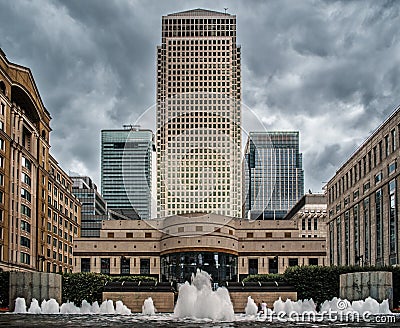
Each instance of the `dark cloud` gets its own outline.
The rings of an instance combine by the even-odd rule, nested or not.
[[[398,27],[400,3],[396,1],[236,1],[167,1],[145,0],[119,1],[74,0],[34,1],[17,0],[0,2],[0,45],[6,53],[9,60],[31,68],[45,104],[53,118],[51,139],[52,151],[64,169],[90,175],[99,183],[100,143],[100,129],[119,128],[123,123],[132,123],[155,102],[156,48],[161,38],[161,16],[174,12],[198,7],[221,11],[228,5],[228,12],[238,15],[238,42],[242,47],[243,100],[270,130],[288,129],[300,131],[304,163],[306,188],[317,192],[362,141],[399,104],[400,84],[400,33]],[[151,114],[142,119],[148,123]]]

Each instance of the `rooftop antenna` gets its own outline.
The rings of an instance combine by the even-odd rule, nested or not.
[[[228,8],[224,8],[225,12],[225,16],[227,13]]]

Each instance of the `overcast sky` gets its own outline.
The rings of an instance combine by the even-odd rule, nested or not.
[[[0,5],[0,46],[11,61],[31,68],[42,99],[52,116],[51,151],[64,170],[91,176],[100,188],[100,129],[121,128],[122,124],[134,123],[142,112],[155,103],[156,47],[161,41],[161,16],[178,11],[200,8],[222,11],[228,6],[228,13],[237,15],[238,42],[242,47],[242,70],[243,102],[261,118],[267,130],[299,130],[305,175],[305,190],[321,191],[323,185],[358,146],[400,103],[400,1],[223,1],[161,1],[157,0],[127,1],[91,0],[45,1],[1,0]]]

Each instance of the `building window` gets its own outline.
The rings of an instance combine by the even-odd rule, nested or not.
[[[368,191],[370,188],[370,182],[366,182],[363,186],[363,191],[364,193]]]
[[[278,260],[279,260],[277,256],[276,255],[273,259],[269,259],[269,273],[275,274],[273,273],[278,273]]]
[[[107,234],[107,238],[114,238],[114,233],[112,232],[108,232]]]
[[[150,259],[140,259],[140,274],[143,275],[149,275],[150,273]]]
[[[396,180],[391,180],[389,183],[389,196],[390,200],[389,217],[389,264],[392,265],[397,264],[397,242],[398,238],[397,233],[397,225],[398,227],[397,218],[397,208],[396,189],[397,191],[396,184]]]
[[[318,230],[318,219],[316,218],[314,218],[314,230]]]
[[[81,272],[89,272],[91,271],[90,258],[82,258],[81,261]]]
[[[29,248],[30,248],[30,239],[26,237],[22,236],[20,238],[20,242],[21,246],[23,246]]]
[[[20,254],[20,259],[21,263],[25,264],[30,265],[30,254],[29,254],[22,252]]]
[[[340,216],[336,219],[337,237],[337,265],[341,265],[341,257],[342,241],[341,232],[342,234],[341,225],[341,220]]]
[[[110,274],[110,258],[101,258],[101,273],[106,274]]]
[[[291,238],[291,232],[285,232],[284,235],[285,238]]]
[[[258,274],[258,259],[250,259],[248,260],[249,272],[247,272],[251,275],[255,275]]]
[[[27,217],[31,217],[31,209],[25,205],[23,204],[21,204],[21,213],[27,216]]]
[[[289,258],[289,259],[288,263],[289,267],[296,266],[298,266],[298,258]]]
[[[126,238],[133,238],[133,233],[131,232],[127,232],[126,234]]]
[[[29,202],[31,202],[31,195],[29,191],[23,188],[21,188],[21,197],[25,199]]]
[[[266,232],[266,238],[272,238],[273,236],[272,232]]]
[[[353,214],[354,238],[354,244],[355,256],[357,257],[360,255],[359,242],[360,244],[359,227],[359,213],[358,204],[356,204],[353,208]]]
[[[330,239],[329,237],[330,245],[330,264],[333,265],[334,265],[334,221],[332,220],[329,225],[329,231]]]
[[[125,257],[122,257],[121,260],[121,271],[120,269],[121,275],[129,275],[130,273],[130,259]]]
[[[20,223],[21,230],[26,232],[29,233],[31,232],[31,225],[27,222],[23,220],[21,220],[21,225]]]
[[[346,211],[344,215],[345,231],[345,265],[349,265],[350,263],[350,229],[349,224],[350,226],[349,217],[349,211]]]
[[[22,166],[28,169],[29,170],[31,170],[31,163],[28,159],[23,156],[22,157]]]
[[[145,238],[152,238],[152,233],[150,232],[145,232]]]
[[[247,232],[247,238],[254,238],[254,236],[253,232]]]
[[[392,162],[394,163],[389,164],[388,169],[388,175],[390,175],[394,172],[395,172],[397,167],[397,163],[396,162]]]
[[[376,232],[376,262],[377,266],[382,264],[381,262],[383,254],[383,227],[382,216],[383,218],[382,211],[382,190],[380,189],[376,191],[375,196],[375,204]]]
[[[310,218],[308,218],[307,223],[308,223],[307,226],[308,230],[312,230],[312,219]]]
[[[375,184],[377,184],[381,182],[382,180],[382,172],[379,172],[379,173],[375,175]]]
[[[394,152],[396,148],[396,131],[394,128],[391,132],[391,151]]]
[[[363,202],[363,208],[364,228],[364,262],[367,266],[368,265],[370,260],[370,207],[369,198],[365,198]]]
[[[318,258],[309,258],[309,265],[319,266],[318,265]]]
[[[385,142],[385,156],[388,157],[390,153],[389,146],[389,137],[387,134],[384,138]]]
[[[31,179],[28,175],[23,172],[22,173],[22,182],[23,182],[28,185],[31,186]]]

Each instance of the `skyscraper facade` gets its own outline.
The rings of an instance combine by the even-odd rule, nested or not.
[[[241,109],[240,48],[236,43],[236,16],[208,10],[196,9],[172,14],[162,17],[162,43],[157,49],[157,211],[158,215],[162,217],[178,214],[197,212],[214,213],[240,218],[242,214],[241,155]]]
[[[244,193],[245,197],[244,208],[244,213],[245,217],[253,219],[282,219],[286,214],[304,194],[304,172],[302,168],[302,155],[299,151],[299,132],[250,132],[245,151],[245,155],[246,161],[244,162],[245,184]]]
[[[107,203],[107,207],[132,219],[149,219],[151,215],[151,166],[153,147],[153,133],[149,130],[142,130],[127,125],[125,129],[115,130],[102,130],[101,135],[101,186],[102,194]]]
[[[107,204],[103,198],[97,190],[97,186],[93,182],[90,177],[84,176],[85,177],[77,176],[70,176],[73,182],[72,191],[75,196],[79,199],[82,205],[81,216],[81,237],[100,237],[101,220],[108,220],[107,211]]]

